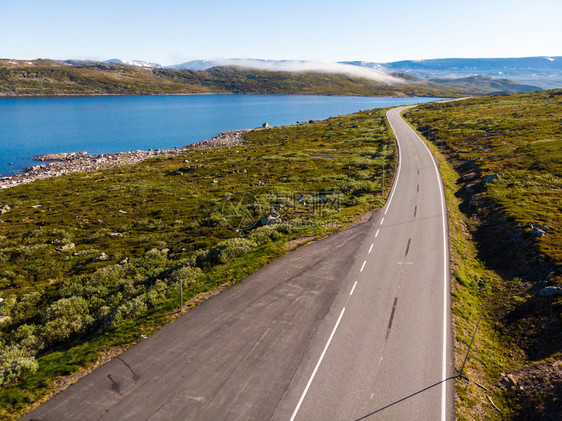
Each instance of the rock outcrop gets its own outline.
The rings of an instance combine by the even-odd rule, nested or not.
[[[196,147],[199,148],[209,148],[227,146],[233,146],[238,145],[243,143],[244,139],[243,135],[248,132],[252,131],[254,129],[246,129],[242,130],[229,131],[220,133],[216,136],[210,139],[204,140],[200,142],[188,145],[183,148],[184,150]]]
[[[49,161],[53,162],[58,161],[70,161],[88,156],[86,151],[81,151],[83,152],[79,152],[59,153],[53,154],[35,155],[33,159],[35,161]]]

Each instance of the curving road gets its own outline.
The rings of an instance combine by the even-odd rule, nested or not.
[[[399,115],[405,106],[388,111],[387,116],[397,137],[400,153],[400,164],[389,201],[365,223],[308,245],[278,259],[237,285],[193,310],[73,385],[23,418],[27,420],[154,420],[191,419],[195,420],[248,419],[310,420],[409,419],[445,420],[452,418],[453,396],[446,213],[440,179],[431,152]]]
[[[406,107],[389,110],[387,117],[397,138],[400,154],[400,162],[396,180],[387,204],[366,229],[368,233],[357,251],[357,260],[347,275],[349,294],[338,297],[322,333],[318,338],[286,398],[278,410],[279,419],[321,420],[326,419],[444,420],[452,417],[452,381],[449,377],[451,365],[447,223],[442,185],[434,159],[425,144],[399,115]]]

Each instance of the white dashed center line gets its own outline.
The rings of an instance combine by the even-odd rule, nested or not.
[[[350,293],[350,297],[352,295],[356,287],[357,283],[357,281],[355,281],[355,282]]]

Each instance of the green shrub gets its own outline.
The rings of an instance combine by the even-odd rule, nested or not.
[[[97,311],[97,312],[96,316],[99,318],[103,318],[107,316],[111,313],[111,308],[107,306],[100,306]]]
[[[208,252],[207,260],[211,262],[224,264],[230,262],[235,258],[249,251],[257,246],[255,242],[246,238],[233,238],[220,242]]]
[[[375,177],[377,175],[373,172],[368,170],[360,170],[358,171],[352,175],[352,179],[353,178],[357,180],[369,180]]]
[[[156,249],[150,249],[139,259],[135,260],[135,266],[137,274],[143,274],[146,276],[154,276],[163,270],[171,266],[172,264],[168,258],[167,252]]]
[[[155,289],[151,289],[153,290],[148,291],[146,298],[149,306],[153,307],[160,303],[165,297],[165,295],[157,290]]]
[[[378,183],[372,181],[364,180],[349,180],[340,184],[340,188],[342,192],[352,196],[356,196],[377,191],[378,191],[379,187]]]
[[[12,316],[12,309],[16,306],[17,302],[17,296],[14,294],[12,294],[7,297],[4,300],[0,305],[0,315]]]
[[[76,334],[85,332],[94,321],[93,317],[89,315],[88,303],[85,299],[79,296],[72,296],[74,297],[60,299],[49,306],[47,310],[43,313],[43,318],[46,322],[43,329],[43,337],[46,343],[51,346],[57,343],[65,341],[69,339]]]
[[[109,231],[106,229],[101,229],[91,234],[84,239],[85,243],[93,243],[99,240],[100,239],[106,238]]]
[[[29,374],[36,372],[38,368],[38,364],[34,357],[28,352],[16,346],[10,346],[8,347],[0,346],[0,386],[1,386],[9,382],[18,380]]]
[[[82,316],[88,314],[88,304],[86,300],[79,296],[73,296],[69,298],[62,298],[50,305],[43,315],[44,319],[47,321],[51,321],[61,317],[67,317]]]
[[[27,319],[33,316],[37,312],[37,308],[40,303],[41,297],[41,293],[38,291],[33,291],[23,295],[21,299],[13,303],[10,313],[16,324]]]
[[[192,285],[196,282],[197,277],[202,274],[201,268],[195,268],[188,266],[184,266],[172,272],[169,278],[170,283],[175,284],[182,282],[184,287],[188,287]]]
[[[115,328],[126,320],[132,318],[141,314],[148,310],[147,303],[147,297],[143,294],[142,296],[138,296],[126,302],[113,311],[105,321],[104,326],[106,329]]]
[[[125,276],[125,270],[124,266],[120,265],[110,265],[99,269],[91,275],[90,283],[97,287],[103,286],[107,286],[111,285],[120,279]]]
[[[44,344],[40,336],[40,328],[34,325],[24,324],[19,326],[12,336],[12,341],[18,344],[20,348],[30,351],[30,352],[35,351],[42,349]]]
[[[86,331],[94,321],[93,317],[88,315],[84,316],[76,315],[75,316],[67,317],[64,316],[56,318],[46,323],[43,330],[43,339],[47,345],[52,346],[60,342],[63,342],[73,338],[75,335],[85,333]]]
[[[30,259],[25,259],[25,262],[29,262],[22,267],[27,273],[29,277],[33,278],[37,281],[42,282],[59,277],[63,272],[65,264],[64,264],[59,260],[58,262],[49,250],[44,250],[33,255],[34,256],[29,255]]]
[[[264,226],[254,229],[247,237],[248,239],[254,242],[259,245],[265,244],[270,241],[275,241],[281,238],[282,234],[273,227],[271,226]]]
[[[158,279],[150,289],[151,291],[155,291],[159,293],[161,293],[165,292],[168,287],[166,283],[162,280]]]

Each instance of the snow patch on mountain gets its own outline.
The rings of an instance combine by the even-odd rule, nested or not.
[[[162,68],[162,66],[161,65],[157,63],[153,63],[139,60],[131,60],[113,59],[112,59],[104,61],[107,63],[114,63],[128,65],[136,66],[146,68]]]

